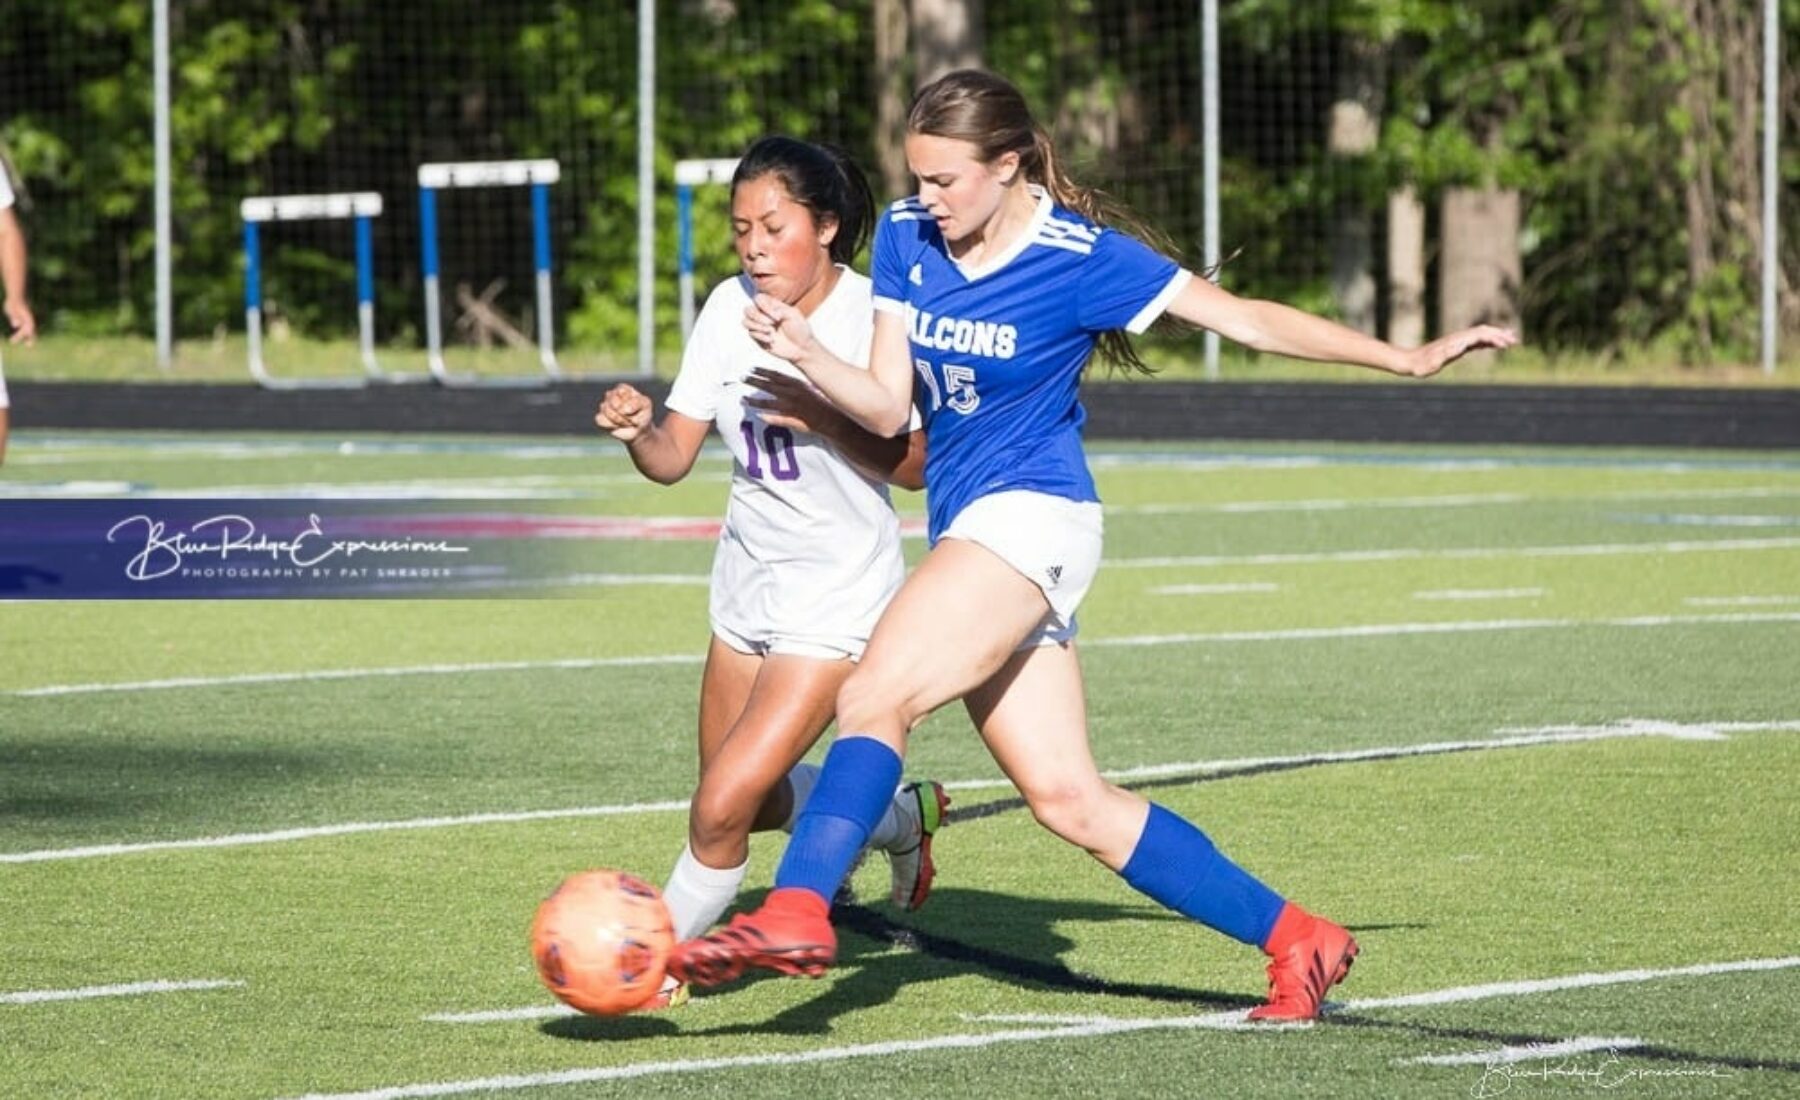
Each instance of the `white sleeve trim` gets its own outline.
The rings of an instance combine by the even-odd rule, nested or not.
[[[1141,334],[1164,313],[1175,298],[1186,286],[1193,277],[1192,273],[1184,269],[1179,269],[1162,290],[1131,319],[1125,327],[1130,334]]]
[[[904,305],[899,299],[877,295],[873,297],[874,308],[878,311],[903,316],[905,311]]]

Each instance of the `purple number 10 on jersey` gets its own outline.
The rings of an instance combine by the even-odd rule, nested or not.
[[[796,481],[800,475],[793,433],[786,428],[764,424],[761,433],[761,447],[760,454],[756,421],[745,419],[739,425],[746,448],[746,472],[753,479],[762,480],[765,475],[763,459],[767,458],[767,473],[778,481]]]

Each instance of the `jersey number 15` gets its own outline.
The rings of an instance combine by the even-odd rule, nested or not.
[[[979,406],[980,396],[976,388],[976,374],[974,368],[962,365],[946,365],[942,368],[943,380],[941,389],[932,364],[928,360],[915,358],[916,371],[930,395],[932,411],[947,406],[962,415],[971,414]]]

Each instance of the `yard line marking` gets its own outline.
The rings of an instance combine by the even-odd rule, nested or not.
[[[1108,515],[1174,515],[1204,513],[1251,514],[1297,511],[1302,512],[1341,511],[1365,508],[1392,508],[1401,509],[1496,504],[1524,503],[1535,499],[1523,493],[1454,494],[1361,498],[1319,498],[1284,500],[1257,500],[1214,502],[1187,502],[1160,504],[1109,506],[1104,509]]]
[[[1364,1011],[1374,1009],[1434,1006],[1623,984],[1635,984],[1671,978],[1780,970],[1800,967],[1800,955],[1660,969],[1638,969],[1610,972],[1589,972],[1557,978],[1481,984],[1391,997],[1354,1000],[1330,1006],[1329,1011]]]
[[[1097,1017],[1079,1022],[1050,1022],[1042,1026],[1002,1031],[946,1034],[929,1038],[828,1047],[785,1053],[646,1062],[572,1070],[403,1085],[343,1093],[310,1093],[294,1100],[407,1100],[488,1091],[514,1091],[563,1085],[766,1066],[796,1066],[939,1050],[974,1050],[1005,1044],[1106,1036],[1158,1030],[1211,1030],[1280,1031],[1281,1027],[1248,1023],[1246,1009],[1179,1017],[1125,1018]],[[1667,969],[1585,974],[1544,980],[1459,987],[1400,997],[1370,999],[1328,1004],[1326,1010],[1334,1012],[1455,1003],[1587,987],[1658,980],[1664,978],[1800,967],[1800,957],[1750,960]]]
[[[1529,598],[1543,596],[1547,590],[1538,586],[1517,588],[1489,589],[1453,589],[1416,591],[1411,594],[1413,599],[1429,601],[1460,601]]]
[[[1622,719],[1606,725],[1501,729],[1502,737],[1297,755],[1185,762],[1103,770],[1103,776],[1117,781],[1324,764],[1359,762],[1461,752],[1654,736],[1691,740],[1724,740],[1729,732],[1800,731],[1800,720],[1788,721],[1687,724],[1648,719]],[[657,802],[433,817],[380,822],[356,822],[189,839],[127,843],[0,853],[0,864],[19,864],[179,850],[226,848],[357,834],[576,818],[686,811],[686,799]],[[945,781],[946,790],[1010,789],[1010,780],[996,778]]]
[[[354,822],[270,831],[164,841],[107,844],[72,848],[0,853],[0,864],[17,864],[183,850],[230,848],[359,834],[406,831],[489,824],[507,824],[547,820],[685,811],[688,802],[673,801],[528,811],[497,812],[388,821]]]
[[[247,674],[221,677],[192,677],[130,682],[55,685],[15,691],[8,694],[27,697],[40,697],[99,693],[343,680],[421,675],[455,675],[486,672],[608,668],[701,663],[702,657],[684,654],[634,657],[556,659],[545,661],[490,662],[328,670],[300,672]]]
[[[1800,495],[1800,490],[1773,486],[1752,486],[1729,488],[1698,489],[1630,490],[1611,493],[1558,495],[1509,492],[1448,494],[1358,498],[1327,498],[1209,502],[1181,502],[1157,504],[1106,506],[1107,514],[1130,515],[1169,515],[1202,513],[1249,514],[1295,511],[1309,512],[1361,509],[1403,509],[1522,503],[1543,504],[1585,503],[1648,500],[1710,500],[1779,498]]]
[[[173,992],[245,987],[246,982],[236,980],[155,980],[133,983],[54,990],[35,990],[0,994],[0,1004],[29,1004],[146,995]]]
[[[1519,1046],[1504,1046],[1494,1049],[1457,1054],[1425,1056],[1401,1060],[1399,1064],[1445,1066],[1486,1065],[1504,1065],[1537,1060],[1548,1060],[1601,1051],[1617,1051],[1646,1046],[1642,1039],[1623,1037],[1604,1038],[1584,1036],[1552,1043],[1530,1044]]]
[[[1686,625],[1800,622],[1800,612],[1784,613],[1771,612],[1718,615],[1668,616],[1644,616],[1603,619],[1524,619],[1399,623],[1360,626],[1209,633],[1121,636],[1090,639],[1084,643],[1087,648],[1134,647],[1181,644],[1342,639],[1348,638],[1563,629],[1582,627],[1647,628]]]
[[[1698,597],[1689,597],[1684,599],[1684,604],[1699,607],[1761,606],[1776,606],[1800,603],[1800,595],[1776,595],[1770,596]]]
[[[1788,472],[1800,467],[1795,461],[1776,457],[1740,458],[1625,458],[1567,455],[1500,455],[1472,456],[1440,454],[1417,455],[1387,452],[1343,453],[1258,454],[1246,452],[1196,453],[1170,450],[1136,452],[1097,447],[1089,450],[1089,466],[1130,471],[1169,469],[1209,472],[1234,472],[1246,469],[1405,468],[1429,472],[1510,471],[1529,469],[1575,469],[1665,473],[1730,472]]]
[[[1084,640],[1087,648],[1128,648],[1182,644],[1314,640],[1591,627],[1644,628],[1690,625],[1733,625],[1800,622],[1800,612],[1748,612],[1716,615],[1646,616],[1604,619],[1522,619],[1400,623],[1252,631],[1102,637]],[[539,661],[491,662],[247,674],[216,677],[188,677],[141,681],[49,685],[0,692],[0,696],[37,698],[106,693],[325,681],[422,675],[458,675],[466,673],[589,669],[701,663],[700,655],[683,654],[634,657],[554,659]]]
[[[1652,720],[1626,719],[1608,725],[1496,730],[1511,736],[1306,754],[1144,766],[1103,770],[1104,777],[1116,782],[1225,771],[1235,772],[1280,767],[1362,762],[1534,746],[1661,736],[1679,740],[1726,740],[1725,725],[1689,726]],[[1800,721],[1781,723],[1747,723],[1731,726],[1735,731],[1788,730],[1800,731]],[[974,786],[1010,786],[1009,780],[946,782],[945,789],[967,789]]]
[[[1159,568],[1245,565],[1344,563],[1408,560],[1480,560],[1513,557],[1568,557],[1800,549],[1800,537],[1776,537],[1756,539],[1713,539],[1664,542],[1573,544],[1509,547],[1474,547],[1450,548],[1406,547],[1352,551],[1273,553],[1242,555],[1206,555],[1104,558],[1102,565],[1121,568]]]
[[[1724,527],[1731,528],[1768,528],[1800,525],[1800,517],[1784,515],[1734,515],[1703,513],[1691,514],[1663,514],[1617,515],[1607,517],[1615,521],[1675,526]]]
[[[1179,584],[1154,587],[1148,590],[1151,594],[1166,595],[1201,595],[1276,592],[1281,587],[1277,584],[1264,582],[1248,582],[1250,583],[1196,584]]]
[[[421,1019],[426,1022],[466,1024],[476,1024],[502,1022],[513,1022],[579,1016],[583,1014],[568,1005],[557,1004],[553,1005],[538,1005],[515,1009],[481,1011],[461,1013],[441,1013],[424,1015]]]

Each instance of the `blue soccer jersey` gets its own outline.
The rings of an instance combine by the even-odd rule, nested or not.
[[[872,260],[875,308],[904,318],[915,366],[915,401],[927,433],[926,481],[930,538],[934,543],[965,506],[981,497],[1006,490],[1031,490],[1079,501],[1099,500],[1081,446],[1085,414],[1077,395],[1079,379],[1100,334],[1117,328],[1140,333],[1163,312],[1190,276],[1175,263],[1127,235],[1098,225],[1041,195],[1030,226],[1003,253],[972,269],[951,259],[936,222],[915,197],[892,204],[878,226]]]

